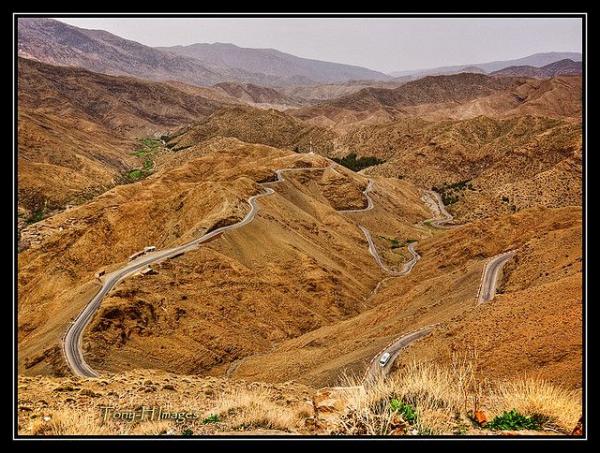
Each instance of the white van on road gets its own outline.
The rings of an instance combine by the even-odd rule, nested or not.
[[[391,354],[388,352],[384,352],[381,356],[379,362],[380,366],[383,367],[386,365],[390,358]]]

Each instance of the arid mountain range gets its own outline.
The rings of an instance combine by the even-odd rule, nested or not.
[[[540,422],[526,434],[570,434],[582,412],[583,143],[581,63],[549,56],[451,74],[393,80],[366,69],[301,59],[272,50],[246,49],[223,44],[154,49],[103,32],[75,28],[53,20],[26,19],[19,30],[18,89],[18,366],[19,432],[27,434],[382,434],[409,435],[498,433],[488,422],[513,409]],[[175,407],[184,403],[203,414],[195,423],[98,424],[96,406],[117,401]],[[96,375],[81,375],[71,358],[69,343]],[[94,309],[75,344],[67,338],[89,307]],[[389,412],[388,405],[410,406],[417,414]],[[405,344],[401,340],[423,329],[427,334]],[[481,295],[490,280],[494,290],[490,300]],[[495,272],[489,268],[502,255],[507,258]]]
[[[581,53],[573,52],[548,52],[544,53],[539,53],[512,60],[497,61],[484,63],[473,63],[468,65],[440,67],[436,68],[419,70],[394,72],[389,75],[396,77],[422,77],[428,75],[441,75],[458,73],[463,72],[476,72],[491,73],[512,66],[526,66],[541,67],[565,59],[570,59],[577,62],[581,62],[582,58]]]
[[[578,75],[582,74],[582,63],[568,59],[564,59],[541,67],[529,66],[511,66],[491,73],[492,75],[509,76],[519,76],[541,78],[550,78],[563,75]]]
[[[198,44],[186,47],[154,48],[131,41],[101,30],[89,30],[69,25],[53,19],[20,18],[18,30],[18,48],[20,56],[58,65],[78,66],[97,72],[118,75],[128,75],[157,80],[175,80],[196,85],[208,85],[221,82],[233,81],[266,85],[302,85],[318,83],[344,82],[350,80],[387,80],[392,78],[379,72],[360,67],[300,58],[271,49],[245,49],[229,44]]]

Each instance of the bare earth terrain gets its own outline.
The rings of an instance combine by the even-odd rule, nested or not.
[[[339,71],[369,75],[364,68],[331,66],[326,80],[294,85],[290,67],[263,76],[251,71],[256,60],[244,60],[245,68],[216,70],[212,48],[130,49],[111,35],[75,29],[77,58],[87,69],[48,63],[73,64],[52,39],[45,48],[27,47],[46,34],[41,24],[32,21],[19,59],[18,202],[18,430],[24,435],[105,434],[184,435],[228,434],[457,435],[571,434],[581,415],[583,302],[581,76],[572,60],[534,70],[515,65],[492,75],[465,72],[409,80],[373,75],[374,81],[337,79]],[[93,44],[94,56],[108,52],[110,41],[121,52],[146,52],[178,65],[146,80],[138,79],[144,67],[97,66],[87,50]],[[135,409],[144,406],[195,413],[196,418],[184,420],[102,420],[101,406]],[[75,339],[66,335],[109,277],[143,259],[150,263],[108,289]],[[494,425],[494,418],[513,410],[532,418],[531,430],[514,431]],[[214,232],[209,239],[164,260],[151,258]],[[71,347],[97,376],[83,375],[64,354]],[[313,78],[318,65],[287,58]],[[287,82],[271,87],[256,82],[275,79]],[[201,79],[192,77],[198,64],[206,69]],[[235,71],[236,83],[220,80]]]

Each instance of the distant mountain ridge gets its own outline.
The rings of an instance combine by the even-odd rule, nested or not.
[[[512,66],[528,66],[541,67],[561,60],[568,59],[575,61],[582,61],[582,54],[577,52],[547,52],[545,53],[538,53],[517,59],[489,62],[485,63],[448,66],[434,68],[413,70],[392,72],[389,75],[395,78],[405,76],[412,76],[439,75],[456,73],[461,72],[472,72],[474,67],[485,73],[489,73],[503,69]]]
[[[570,59],[564,59],[542,67],[528,66],[511,66],[491,73],[491,75],[502,76],[518,76],[540,78],[544,78],[555,77],[561,75],[578,75],[582,74],[582,62],[577,62]]]
[[[113,75],[128,75],[156,81],[172,80],[200,86],[207,86],[223,82],[251,83],[257,85],[277,86],[304,85],[327,82],[345,82],[359,79],[390,80],[386,74],[361,67],[301,58],[272,49],[244,49],[231,44],[195,44],[191,46],[168,48],[153,48],[118,36],[102,30],[89,30],[69,25],[53,19],[39,18],[18,18],[18,56],[60,66],[78,66],[95,72]]]
[[[362,67],[303,58],[272,49],[256,49],[239,47],[232,44],[220,43],[208,44],[198,43],[187,46],[157,47],[157,49],[176,55],[195,58],[203,64],[221,67],[238,68],[250,72],[261,73],[281,79],[282,83],[292,84],[327,83],[354,80],[387,80],[391,78],[383,73]]]

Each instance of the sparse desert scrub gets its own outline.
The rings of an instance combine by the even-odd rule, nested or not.
[[[172,426],[172,423],[165,421],[143,421],[139,423],[131,424],[120,424],[112,422],[100,423],[97,411],[91,409],[87,410],[76,410],[68,408],[54,411],[48,415],[41,417],[32,420],[30,424],[21,432],[26,435],[43,436],[68,436],[72,435],[81,436],[135,435],[158,435],[168,433]]]
[[[450,434],[461,426],[461,414],[465,414],[469,398],[473,396],[475,382],[472,364],[466,361],[456,361],[452,368],[439,367],[434,364],[413,362],[399,373],[386,380],[378,379],[364,387],[360,387],[360,382],[351,378],[346,379],[349,389],[344,391],[347,403],[346,411],[340,418],[340,429],[349,431],[348,434],[376,434],[380,435],[408,433],[417,434]],[[413,411],[417,416],[412,416]]]
[[[581,397],[575,392],[557,387],[546,381],[534,378],[528,378],[519,380],[497,383],[489,396],[488,403],[491,413],[496,416],[514,410],[523,415],[540,419],[543,426],[569,433],[573,429],[581,415]]]
[[[276,404],[272,399],[271,392],[267,389],[245,389],[241,388],[233,393],[221,396],[216,402],[215,406],[206,413],[206,419],[222,420],[231,429],[249,430],[261,428],[289,431],[296,430],[300,421],[301,414],[292,408]]]
[[[270,384],[148,372],[138,372],[98,379],[31,377],[19,378],[19,434],[36,436],[175,435],[253,434],[262,432],[349,435],[496,435],[503,430],[524,430],[529,434],[538,429],[541,435],[553,432],[570,434],[581,415],[581,399],[577,392],[568,391],[539,379],[489,380],[482,382],[471,360],[453,360],[453,366],[441,365],[435,362],[413,362],[392,373],[388,378],[372,381],[365,387],[359,379],[346,377],[343,386],[317,390],[293,384]],[[113,418],[102,421],[100,406],[111,406],[125,411],[146,406],[159,407],[170,412],[190,411],[198,416],[179,423],[175,420],[139,420],[135,422]]]
[[[490,422],[496,417],[512,413],[534,421],[542,420],[538,428],[570,433],[581,414],[581,402],[576,393],[555,386],[545,381],[533,379],[523,379],[511,381],[483,381],[478,378],[474,365],[468,360],[454,360],[452,366],[445,367],[432,363],[413,362],[386,380],[378,379],[363,387],[359,379],[345,378],[347,388],[342,391],[347,406],[339,416],[333,432],[340,434],[386,435],[411,434],[416,435],[463,434],[469,431],[485,429],[485,420],[480,427],[472,418],[476,411],[482,411]]]

